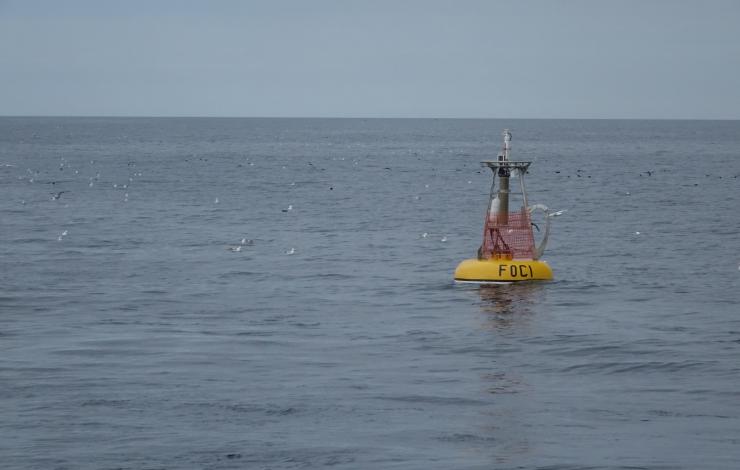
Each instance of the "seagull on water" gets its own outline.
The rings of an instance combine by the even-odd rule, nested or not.
[[[69,192],[67,191],[61,191],[54,194],[53,193],[51,200],[56,200],[60,199],[61,195],[66,192]]]
[[[290,248],[290,250],[286,251],[287,256],[288,255],[291,255],[295,253],[295,248]]]
[[[286,209],[282,209],[282,212],[288,212],[292,210],[293,208],[292,204],[291,206],[290,204]]]

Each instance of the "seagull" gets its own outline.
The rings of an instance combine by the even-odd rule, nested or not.
[[[447,237],[445,236],[443,236],[440,241],[442,242],[446,242],[447,241]]]
[[[67,191],[60,191],[59,193],[53,194],[51,200],[56,200],[60,199],[61,195],[66,192],[69,192]]]
[[[232,252],[240,252],[242,247],[240,246],[236,246],[234,247],[228,247],[227,249]]]
[[[426,238],[428,235],[427,231],[426,233],[425,231],[421,236],[422,238]]]
[[[69,231],[65,230],[58,236],[58,241],[62,241],[63,237],[67,235]]]
[[[295,248],[291,248],[290,250],[286,251],[287,256],[288,255],[291,255],[295,253]]]
[[[215,198],[214,203],[214,204],[218,204],[219,202],[219,198]]]
[[[636,230],[635,235],[639,235],[642,233],[638,231],[637,232]]]
[[[254,244],[254,240],[250,239],[243,238],[241,241],[241,245],[244,246],[251,246]]]
[[[291,206],[290,204],[286,209],[282,209],[282,212],[288,212],[292,210],[293,208],[292,204]]]
[[[556,217],[561,215],[565,212],[567,212],[567,209],[562,210],[558,211],[548,214],[548,217]]]

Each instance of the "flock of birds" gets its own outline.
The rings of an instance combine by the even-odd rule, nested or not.
[[[139,171],[135,171],[129,174],[128,182],[112,184],[113,189],[125,191],[123,197],[124,202],[129,201],[129,185],[133,183],[135,178],[144,175]],[[226,246],[227,251],[240,254],[245,248],[254,246],[255,241],[252,239],[242,238],[239,244]],[[60,201],[65,194],[69,194],[70,190],[60,190],[50,193],[50,201]],[[72,169],[66,160],[62,158],[59,165],[59,171],[71,170],[76,175],[80,174],[78,169]],[[36,183],[40,173],[27,168],[27,178],[28,183]],[[100,181],[100,171],[93,176],[88,178],[88,187],[92,187]],[[58,235],[57,240],[61,242],[68,236],[69,232],[66,228]],[[568,210],[551,211],[547,216],[554,217],[562,215]],[[576,177],[592,178],[579,169],[574,172]],[[650,177],[654,175],[654,170],[639,172],[639,176],[645,176]],[[291,247],[283,253],[291,256],[297,252],[295,247]],[[280,211],[286,213],[293,211],[294,205],[290,204]],[[448,237],[444,235],[437,235],[439,242],[448,242]],[[420,238],[425,239],[432,237],[428,232],[423,232]],[[56,188],[58,181],[53,180],[46,183]],[[6,167],[14,167],[15,165],[5,163],[0,165]],[[128,167],[135,167],[135,162],[129,162]],[[219,197],[214,198],[214,204],[219,204]],[[641,235],[641,231],[635,231],[634,235]],[[95,165],[95,160],[90,160],[90,165]],[[250,167],[254,165],[253,161],[248,163]],[[731,178],[736,178],[740,175],[732,175]],[[429,189],[429,184],[425,184],[425,188]],[[26,200],[22,200],[21,204],[26,204]],[[472,184],[472,180],[468,180],[468,184]],[[295,187],[295,181],[290,185]],[[631,195],[628,190],[625,195]],[[722,179],[722,174],[717,176]],[[328,189],[333,190],[333,185]],[[416,199],[421,199],[417,194]],[[554,172],[560,174],[560,170]],[[711,177],[708,173],[705,177]],[[20,175],[18,179],[24,179]],[[308,164],[313,167],[312,163]]]
[[[123,198],[124,203],[129,201],[129,185],[134,182],[134,177],[139,177],[144,175],[141,171],[131,173],[126,183],[113,183],[111,188],[125,191]],[[244,248],[254,246],[255,240],[244,237],[237,245],[229,246],[226,249],[231,252],[240,253]],[[32,184],[40,182],[41,172],[27,168],[26,171],[29,176],[18,176],[19,181],[25,179]],[[50,193],[49,201],[60,201],[63,195],[71,193],[71,190],[61,190]],[[100,181],[101,175],[98,171],[95,176],[89,178],[87,187],[91,188],[93,187]],[[59,165],[59,171],[63,171],[72,169],[66,159],[62,158]],[[58,242],[64,241],[69,234],[69,229],[64,229],[57,237]],[[63,181],[52,180],[44,182],[54,187]],[[284,252],[287,255],[292,255],[296,253],[296,249],[292,247]],[[16,167],[16,165],[8,163],[2,163],[0,166],[7,168],[11,168]],[[283,213],[289,212],[293,210],[293,206],[288,204],[287,208],[282,209]],[[129,162],[128,166],[133,168],[137,165],[133,162]],[[74,175],[79,175],[80,171],[77,169],[73,170]],[[219,204],[219,197],[214,198],[214,204]],[[28,202],[24,199],[19,202],[24,205]],[[95,160],[90,160],[90,165],[95,165]],[[251,166],[255,165],[252,161],[248,163]],[[290,185],[295,186],[294,182]]]

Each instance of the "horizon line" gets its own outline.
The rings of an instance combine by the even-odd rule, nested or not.
[[[738,121],[740,118],[717,118],[665,117],[464,117],[434,116],[297,116],[255,116],[223,115],[158,115],[112,114],[108,115],[102,114],[18,114],[0,114],[0,118],[110,118],[133,119],[149,118],[156,119],[323,119],[390,120],[508,120],[572,120],[637,121]]]

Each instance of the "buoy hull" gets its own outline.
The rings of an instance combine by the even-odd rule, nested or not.
[[[536,281],[553,280],[553,274],[551,268],[544,260],[521,260],[491,259],[487,260],[469,259],[461,262],[457,267],[454,274],[454,281],[474,283],[507,283],[529,281]]]

